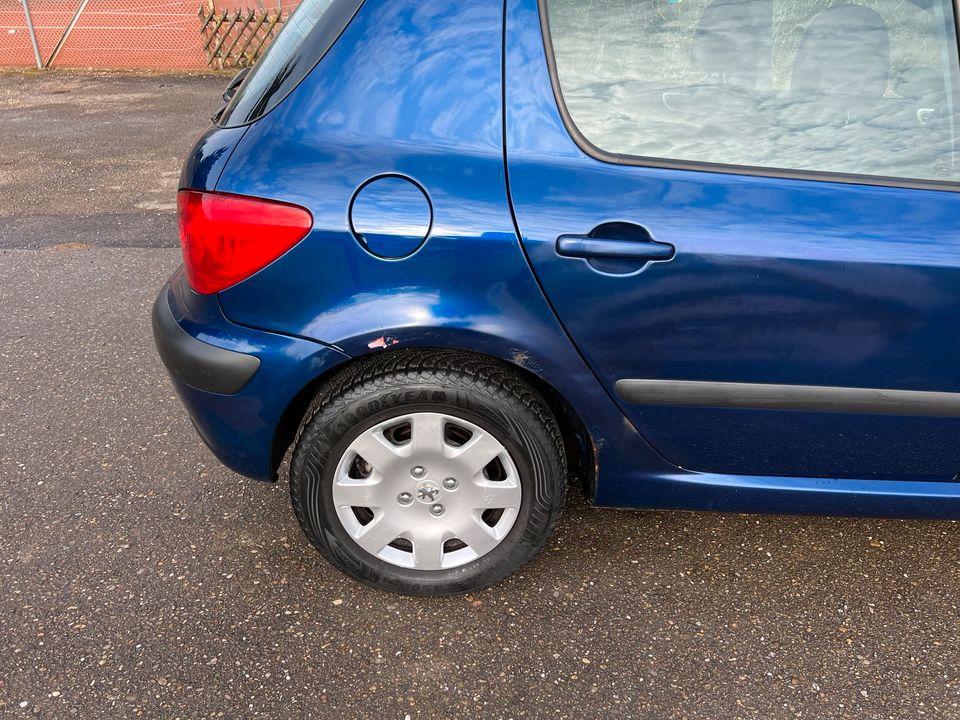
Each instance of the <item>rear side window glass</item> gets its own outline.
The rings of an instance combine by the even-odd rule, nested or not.
[[[548,50],[552,45],[556,82],[571,125],[600,154],[659,160],[664,164],[704,163],[779,170],[825,172],[924,181],[960,182],[960,92],[956,21],[950,0],[865,0],[859,4],[820,0],[544,0]]]
[[[306,76],[336,41],[364,0],[303,0],[285,22],[281,31],[241,85],[219,119],[220,126],[231,127],[251,122],[261,117],[282,101]]]

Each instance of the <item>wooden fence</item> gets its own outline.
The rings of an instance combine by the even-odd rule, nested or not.
[[[238,10],[222,10],[215,7],[211,1],[199,7],[203,48],[209,66],[220,68],[237,68],[252,65],[279,31],[285,18],[280,10],[268,11],[260,9]]]

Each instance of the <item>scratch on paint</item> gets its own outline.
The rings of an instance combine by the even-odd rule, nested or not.
[[[593,481],[595,485],[600,474],[600,452],[604,447],[606,443],[605,438],[600,438],[599,440],[595,441],[592,436],[588,434],[588,439],[589,439],[593,450],[594,466],[594,472]]]
[[[526,367],[530,359],[529,353],[520,349],[511,349],[510,351],[512,360],[521,367]]]
[[[397,338],[390,336],[382,336],[372,341],[366,346],[370,349],[381,349],[400,343]]]

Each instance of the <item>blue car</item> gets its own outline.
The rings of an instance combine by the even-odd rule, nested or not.
[[[598,507],[960,518],[960,69],[956,4],[948,0],[825,0],[807,3],[781,0],[303,0],[263,59],[229,87],[224,105],[185,163],[178,196],[183,265],[163,288],[152,311],[156,345],[200,436],[226,466],[253,479],[274,480],[289,449],[292,506],[307,537],[331,563],[363,582],[393,591],[429,595],[470,591],[500,581],[533,557],[550,539],[571,483]]]

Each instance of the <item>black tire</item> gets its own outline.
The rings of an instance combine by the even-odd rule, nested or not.
[[[563,507],[567,479],[564,449],[556,420],[539,392],[504,365],[484,357],[453,351],[393,351],[352,366],[331,379],[313,401],[295,442],[290,471],[290,491],[295,514],[308,539],[333,565],[362,582],[389,591],[414,595],[443,595],[473,591],[501,581],[533,558],[548,543]],[[441,412],[463,418],[495,436],[506,448],[517,469],[522,490],[520,509],[512,529],[494,549],[465,565],[441,570],[417,570],[388,563],[362,549],[345,530],[333,505],[333,478],[340,459],[352,441],[365,430],[389,418],[414,412]]]

